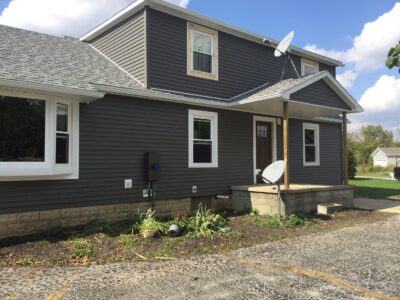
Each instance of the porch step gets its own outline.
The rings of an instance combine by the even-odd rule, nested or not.
[[[342,204],[332,203],[324,203],[322,204],[318,204],[317,209],[317,213],[321,215],[329,215],[342,210],[343,209],[343,205]]]

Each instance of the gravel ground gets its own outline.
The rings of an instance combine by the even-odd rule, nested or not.
[[[400,299],[400,216],[395,216],[384,221],[371,224],[363,224],[330,232],[316,234],[274,242],[251,248],[243,249],[224,255],[211,255],[197,256],[190,259],[152,263],[130,263],[83,267],[61,267],[34,269],[30,268],[8,268],[0,270],[0,299],[155,299],[346,299]]]

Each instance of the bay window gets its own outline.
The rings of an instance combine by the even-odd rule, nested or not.
[[[79,162],[79,103],[54,97],[33,95],[22,93],[0,92],[0,181],[24,180],[67,179],[78,178]]]
[[[218,114],[213,112],[209,112],[193,110],[189,110],[189,167],[193,168],[197,168],[218,167]]]

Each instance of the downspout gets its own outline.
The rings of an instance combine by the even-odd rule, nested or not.
[[[145,24],[144,35],[145,33],[145,42],[144,40],[145,46],[145,87],[150,90],[150,76],[149,74],[150,50],[150,8],[147,4],[144,8]]]

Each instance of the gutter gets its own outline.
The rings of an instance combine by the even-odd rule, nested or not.
[[[97,91],[91,91],[87,90],[70,88],[60,87],[37,83],[25,81],[18,81],[14,80],[0,79],[0,86],[8,89],[12,88],[16,88],[20,90],[25,90],[34,91],[40,93],[47,92],[53,94],[60,94],[72,96],[75,96],[83,100],[96,100],[104,97],[105,93]]]

